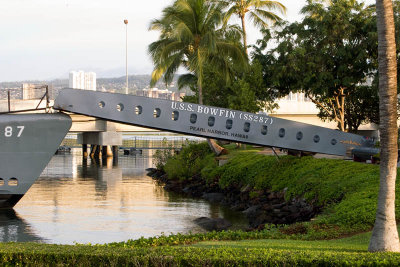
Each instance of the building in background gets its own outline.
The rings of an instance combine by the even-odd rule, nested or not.
[[[319,112],[319,108],[307,97],[302,93],[290,93],[289,95],[276,101],[279,106],[279,108],[273,110],[269,115],[275,117],[309,124],[323,127],[333,129],[337,129],[337,122],[333,121],[325,121],[321,120],[318,116]],[[378,126],[372,123],[368,123],[360,126],[357,132],[362,135],[367,136],[378,138]]]
[[[69,74],[69,86],[70,88],[79,89],[84,89],[89,90],[96,91],[96,73],[92,72],[76,71],[71,71]]]
[[[175,92],[170,91],[166,89],[150,88],[152,89],[146,89],[136,90],[136,95],[138,96],[142,96],[155,98],[171,100],[176,101],[182,101],[182,99],[181,98],[185,96],[185,93]]]
[[[45,87],[43,87],[43,86],[30,83],[23,83],[22,86],[22,98],[23,100],[38,99],[42,98],[46,91]]]

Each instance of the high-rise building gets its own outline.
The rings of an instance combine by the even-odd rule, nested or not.
[[[182,101],[181,97],[185,97],[185,93],[173,92],[166,89],[150,88],[152,89],[146,89],[136,90],[136,95],[138,96],[142,96],[154,98],[166,99],[171,100],[178,101]]]
[[[96,73],[92,72],[76,71],[71,71],[69,74],[69,86],[70,88],[81,89],[91,90],[96,91]]]

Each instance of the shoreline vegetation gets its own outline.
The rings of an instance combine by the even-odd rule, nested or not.
[[[238,148],[233,145],[227,145],[228,155],[216,158],[205,143],[189,144],[177,154],[173,155],[160,152],[156,155],[156,169],[150,170],[149,175],[163,184],[166,190],[184,193],[190,196],[204,198],[212,202],[218,202],[235,210],[245,213],[249,221],[249,230],[262,230],[266,228],[278,228],[281,233],[295,239],[305,239],[310,240],[339,238],[371,230],[374,224],[379,184],[379,165],[367,164],[337,159],[285,156],[278,158],[259,153],[263,148],[249,146],[246,150]],[[396,218],[400,218],[400,195],[396,196]]]
[[[167,150],[159,151],[156,157],[156,169],[151,170],[152,176],[171,190],[181,191],[196,197],[215,197],[221,203],[245,211],[252,207],[260,223],[247,231],[233,231],[227,230],[198,233],[164,235],[99,245],[86,244],[66,245],[58,245],[34,243],[0,243],[0,263],[8,265],[117,266],[239,266],[300,266],[318,265],[329,266],[393,266],[400,265],[400,255],[396,253],[367,253],[368,244],[374,220],[379,179],[379,166],[332,159],[317,159],[310,157],[281,156],[278,161],[275,157],[259,154],[261,148],[249,146],[245,149],[239,149],[232,145],[225,146],[230,153],[216,159],[206,143],[186,145],[180,152],[173,155]],[[281,220],[291,218],[287,213],[303,213],[296,208],[299,202],[312,213],[284,224],[272,222],[275,215]],[[284,203],[271,204],[267,201],[277,202],[284,201]],[[266,223],[261,222],[260,215],[265,221],[272,221]],[[270,205],[277,205],[271,210]],[[397,197],[396,206],[400,203]],[[290,209],[285,213],[282,209]],[[271,216],[265,216],[269,211]]]

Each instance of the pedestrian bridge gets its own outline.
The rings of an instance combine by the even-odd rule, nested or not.
[[[73,133],[88,132],[101,132],[105,131],[128,132],[157,132],[157,130],[137,126],[118,123],[103,120],[88,116],[71,113],[68,113],[72,119],[72,124],[71,128],[69,132]],[[38,112],[42,113],[46,106],[46,102],[42,101],[39,105],[39,99],[34,99],[30,100],[10,100],[10,112],[21,111],[26,110],[26,112],[33,113]],[[7,112],[8,114],[9,108],[7,100],[0,100],[0,112]],[[53,106],[55,100],[50,100],[49,106]]]
[[[58,110],[93,117],[104,120],[137,126],[197,136],[265,146],[318,153],[346,156],[351,156],[351,151],[356,148],[372,146],[371,141],[361,136],[288,120],[273,117],[263,114],[255,114],[246,112],[191,103],[180,102],[129,95],[72,89],[63,89],[58,96],[53,107]],[[90,142],[99,142],[106,138],[114,139],[114,135],[106,133],[100,135],[83,137],[83,144]]]

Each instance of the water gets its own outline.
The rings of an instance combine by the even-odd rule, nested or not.
[[[217,205],[212,205],[205,201],[200,199],[187,198],[167,192],[152,179],[146,176],[146,168],[152,167],[152,158],[153,150],[144,150],[143,155],[125,156],[120,155],[118,164],[113,164],[111,159],[101,164],[88,160],[84,163],[79,149],[73,149],[73,153],[61,155],[55,155],[38,180],[16,206],[14,210],[0,211],[0,242],[13,241],[21,242],[28,241],[61,244],[88,243],[106,243],[153,236],[161,234],[199,232],[204,231],[192,221],[200,216],[213,217],[223,217],[229,220],[234,224],[233,229],[244,228],[246,224],[245,218],[239,214]]]

